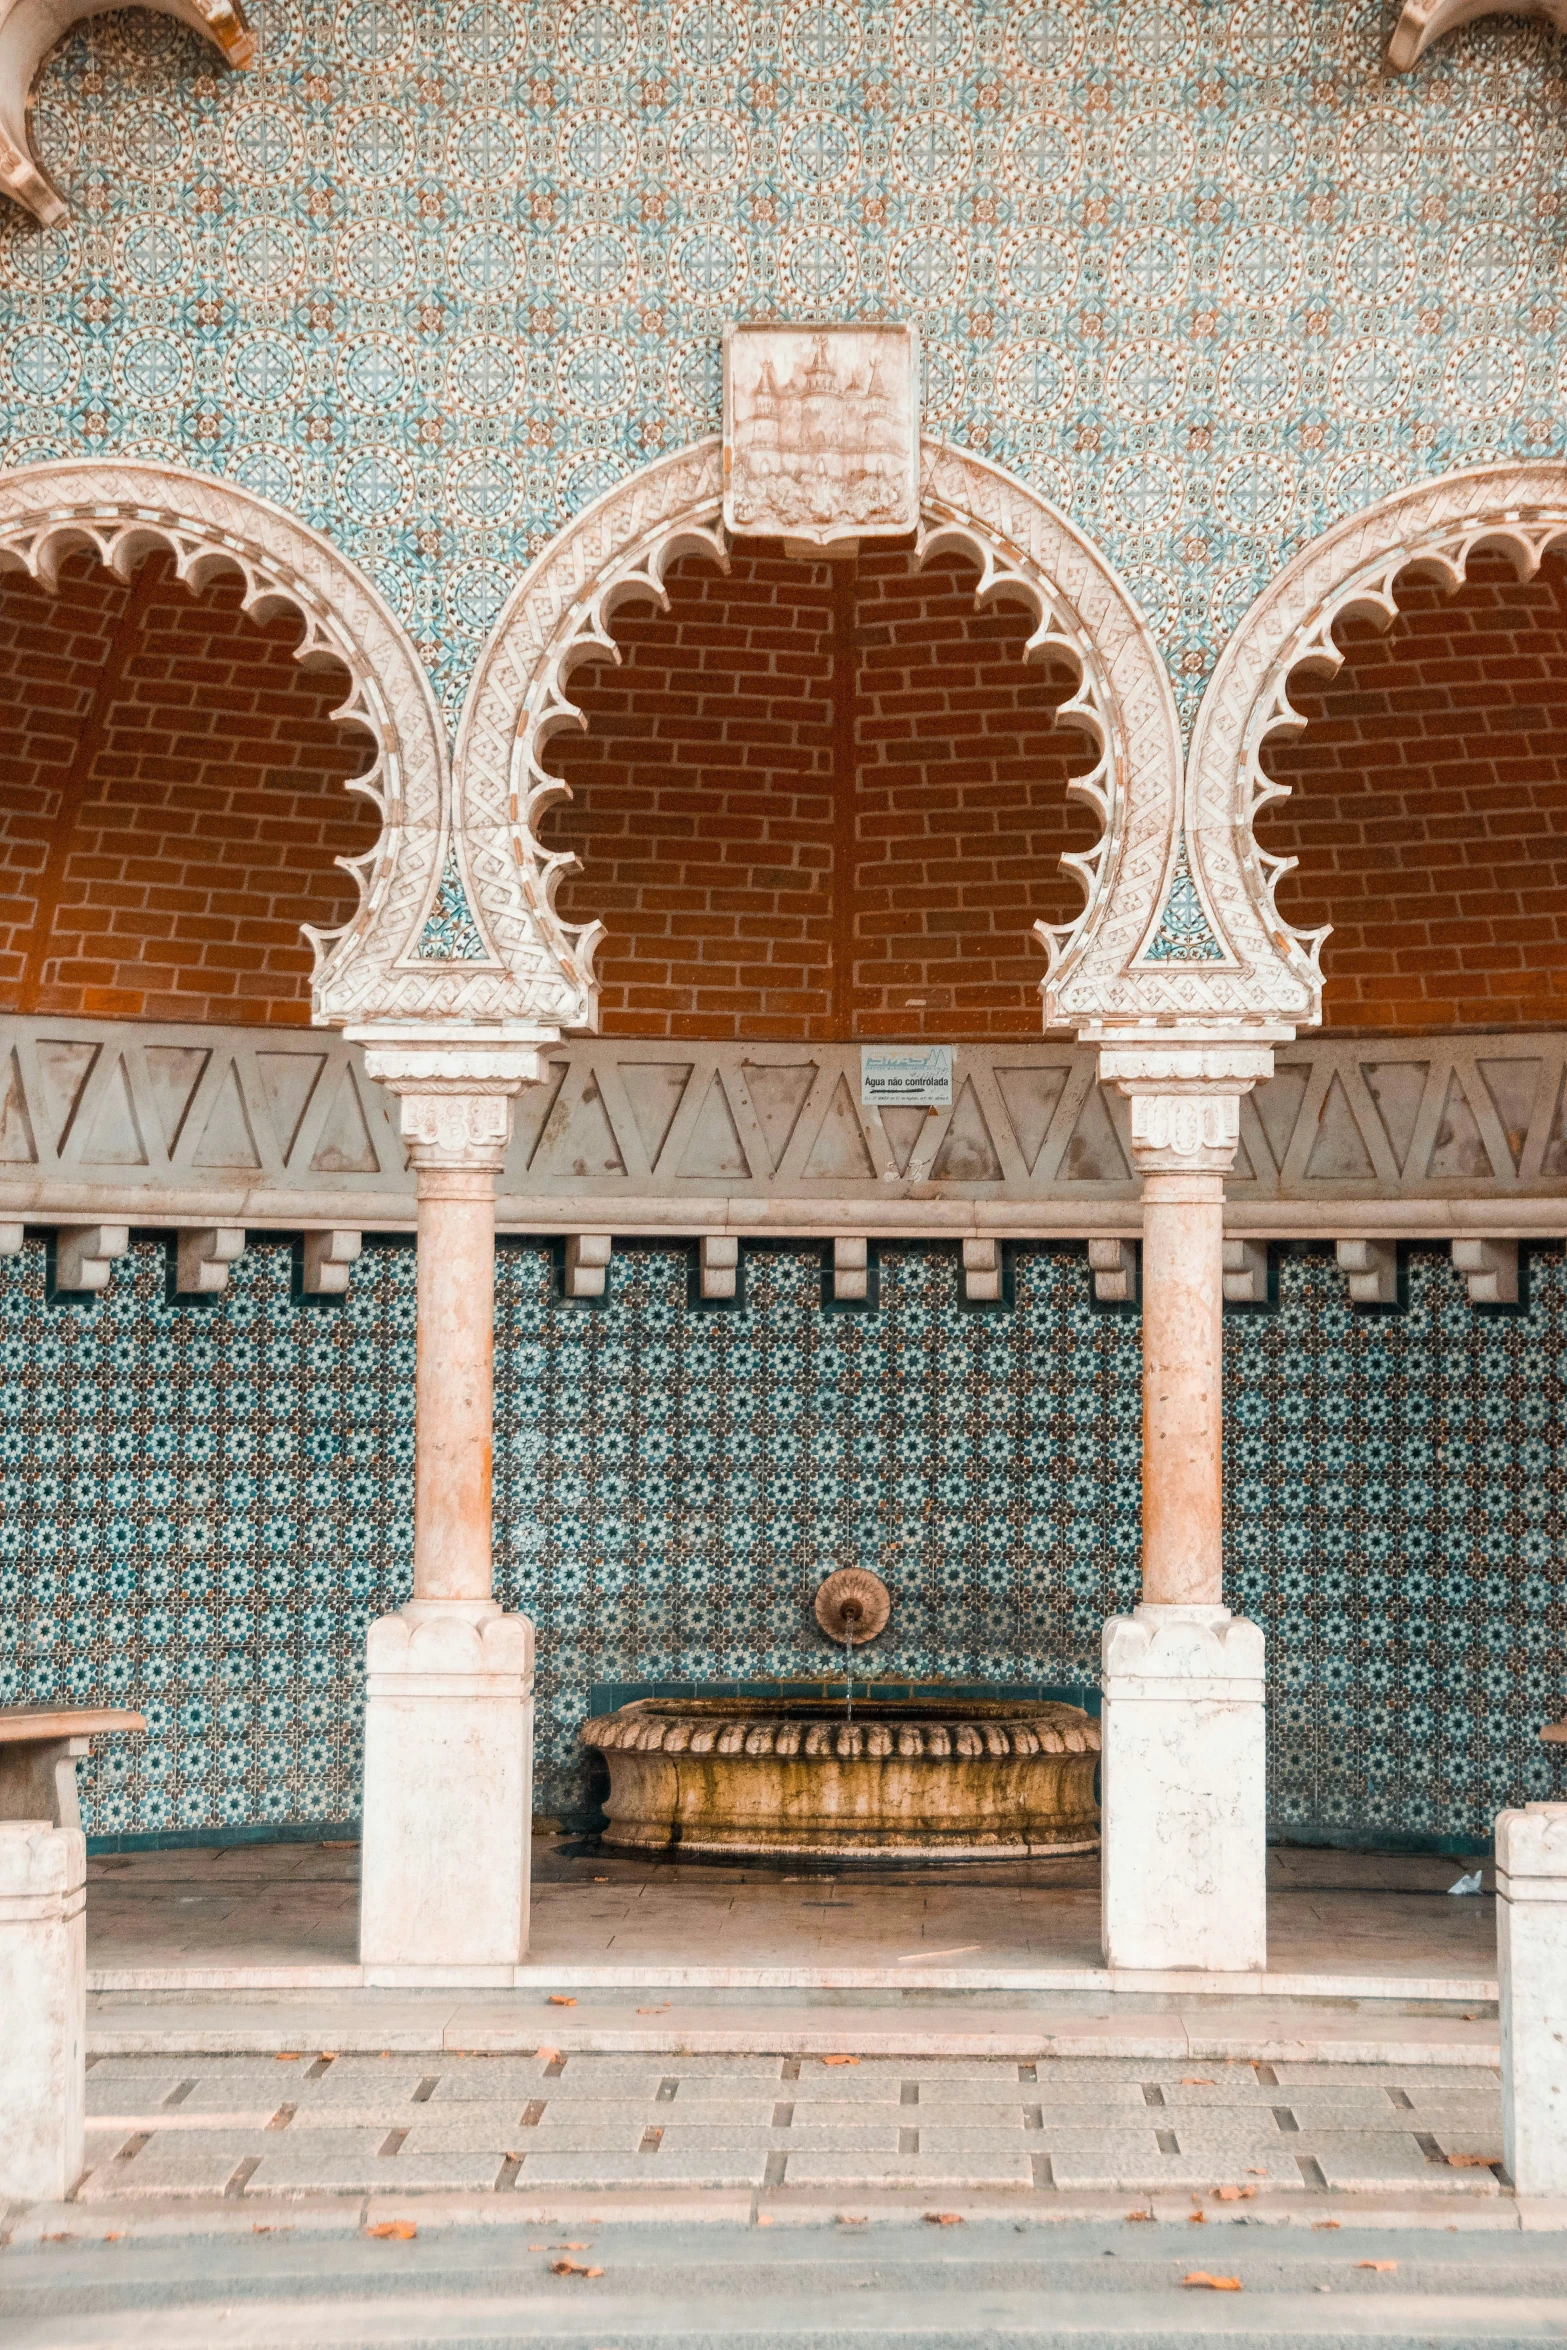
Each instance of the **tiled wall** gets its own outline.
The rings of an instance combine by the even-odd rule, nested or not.
[[[1082,1256],[1043,1247],[1018,1251],[1012,1313],[962,1312],[953,1251],[884,1249],[876,1313],[823,1312],[818,1254],[792,1245],[748,1252],[746,1312],[693,1312],[680,1249],[621,1252],[606,1310],[552,1304],[548,1249],[505,1248],[498,1280],[497,1532],[501,1596],[535,1615],[540,1635],[539,1807],[570,1815],[585,1797],[574,1734],[595,1683],[817,1676],[832,1665],[810,1612],[820,1575],[853,1560],[885,1574],[894,1612],[875,1659],[885,1675],[974,1684],[1071,1681],[1094,1673],[1101,1617],[1136,1597],[1139,1430],[1137,1321],[1091,1310]],[[341,1307],[294,1303],[287,1246],[258,1246],[235,1267],[232,1294],[209,1305],[165,1303],[163,1244],[144,1241],[94,1308],[47,1306],[42,1245],[3,1265],[0,1300],[0,1703],[50,1698],[141,1704],[153,1727],[91,1767],[89,1821],[109,1835],[352,1817],[357,1805],[359,1668],[366,1622],[408,1592],[414,1305],[412,1248],[372,1248]],[[1354,1313],[1326,1256],[1284,1257],[1277,1309],[1227,1321],[1230,1594],[1270,1635],[1273,1831],[1290,1837],[1482,1839],[1499,1805],[1567,1791],[1567,1769],[1536,1732],[1566,1710],[1563,1585],[1567,1281],[1559,1254],[1534,1256],[1526,1314],[1477,1315],[1442,1253],[1412,1253],[1404,1312]]]
[[[240,481],[320,526],[375,575],[455,706],[500,603],[547,535],[650,456],[717,427],[719,337],[728,318],[896,316],[923,328],[927,426],[1018,471],[1107,549],[1145,608],[1188,712],[1236,620],[1293,549],[1391,488],[1492,454],[1561,452],[1563,64],[1556,32],[1519,15],[1456,30],[1406,77],[1385,65],[1394,9],[1377,0],[773,0],[449,0],[250,0],[261,63],[239,76],[170,19],[134,10],[78,26],[43,71],[34,116],[40,153],[70,195],[71,218],[44,234],[13,206],[0,210],[0,433],[13,463],[82,452],[155,455]]]

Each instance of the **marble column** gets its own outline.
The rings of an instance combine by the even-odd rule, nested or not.
[[[1269,1046],[1215,1039],[1190,1043],[1101,1043],[1100,1076],[1130,1098],[1132,1156],[1143,1187],[1143,1540],[1141,1601],[1131,1616],[1109,1619],[1103,1630],[1102,1921],[1105,1961],[1118,1969],[1231,1973],[1260,1969],[1266,1962],[1264,1642],[1259,1627],[1230,1613],[1223,1601],[1222,1433],[1223,1182],[1239,1141],[1239,1097],[1272,1072]]]
[[[1558,2225],[1567,2214],[1567,1804],[1539,1802],[1499,1814],[1496,1824],[1497,1935],[1503,2087],[1503,2152],[1506,2169],[1519,2198],[1547,2199],[1557,2207],[1549,2224]]]
[[[373,1623],[368,1634],[359,1956],[370,1984],[508,1983],[527,1950],[532,1790],[533,1627],[524,1616],[503,1614],[491,1591],[495,1185],[509,1143],[513,1095],[541,1074],[538,1045],[393,1041],[366,1035],[366,1070],[400,1098],[401,1129],[417,1179],[417,1350],[415,1392],[414,1593],[404,1608]]]

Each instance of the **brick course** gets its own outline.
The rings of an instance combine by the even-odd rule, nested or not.
[[[1567,1021],[1567,564],[1550,558],[1534,580],[1520,583],[1504,559],[1480,557],[1456,596],[1411,580],[1398,589],[1399,617],[1382,636],[1367,623],[1348,623],[1337,634],[1347,658],[1333,681],[1297,680],[1290,699],[1307,723],[1303,736],[1269,746],[1265,764],[1294,794],[1264,810],[1257,824],[1261,845],[1302,862],[1278,887],[1279,908],[1296,925],[1335,924],[1324,953],[1326,1025],[1414,1030]]]
[[[242,612],[237,574],[192,597],[163,555],[151,557],[128,587],[81,554],[66,565],[58,596],[15,573],[0,583],[0,658],[8,678],[2,755],[8,782],[0,812],[0,1006],[59,1014],[293,1024],[308,1022],[311,957],[300,923],[339,924],[357,902],[354,885],[332,859],[364,852],[380,828],[372,807],[342,789],[367,764],[365,737],[331,721],[348,685],[340,668],[302,671],[292,656],[299,629],[286,616],[261,627]]]
[[[576,796],[547,820],[548,838],[578,851],[585,870],[563,883],[558,902],[570,920],[606,920],[604,1024],[608,1033],[713,1037],[1035,1035],[1043,960],[1029,933],[1034,919],[1069,919],[1081,895],[1057,864],[1063,848],[1089,846],[1095,826],[1063,797],[1067,778],[1093,762],[1082,738],[1052,725],[1074,681],[1063,669],[1022,664],[1035,614],[1017,603],[974,612],[973,567],[942,557],[919,572],[905,547],[864,550],[855,564],[792,560],[766,544],[735,550],[728,577],[695,557],[671,569],[668,614],[632,606],[615,622],[621,665],[578,670],[571,689],[588,722],[583,736],[557,737],[548,759]],[[834,684],[849,694],[849,726],[835,705]]]

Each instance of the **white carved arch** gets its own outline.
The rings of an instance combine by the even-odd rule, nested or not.
[[[45,59],[74,23],[122,5],[122,0],[0,0],[0,187],[48,227],[64,217],[69,207],[35,154],[31,136],[32,99],[37,78]],[[200,33],[236,68],[248,67],[255,57],[255,43],[238,0],[135,0],[139,4],[180,21]]]
[[[1282,1015],[1315,1023],[1321,1015],[1320,951],[1330,929],[1298,933],[1276,911],[1276,884],[1298,861],[1259,849],[1252,830],[1258,810],[1291,790],[1266,776],[1260,758],[1269,738],[1302,733],[1305,722],[1288,700],[1295,674],[1332,677],[1344,661],[1333,632],[1350,616],[1386,629],[1398,616],[1397,590],[1401,577],[1421,578],[1456,592],[1476,551],[1503,553],[1527,579],[1550,548],[1567,537],[1567,464],[1506,462],[1466,469],[1399,492],[1335,526],[1297,556],[1253,605],[1224,650],[1199,710],[1188,767],[1186,827],[1228,934],[1259,953],[1264,940],[1272,947],[1274,971],[1286,974],[1305,1007]]]
[[[1456,28],[1489,16],[1508,15],[1541,18],[1567,31],[1567,0],[1406,0],[1390,39],[1389,60],[1397,70],[1409,70],[1435,42]]]
[[[1065,654],[1080,681],[1059,715],[1095,745],[1095,765],[1068,788],[1097,811],[1103,830],[1091,851],[1067,858],[1084,888],[1084,907],[1070,924],[1041,930],[1050,965],[1043,984],[1048,1024],[1083,1026],[1108,1010],[1112,978],[1138,1007],[1170,1007],[1181,976],[1169,967],[1127,971],[1158,915],[1177,827],[1181,757],[1178,723],[1167,673],[1138,607],[1107,561],[1075,527],[1027,486],[983,459],[928,438],[922,441],[920,554],[958,547],[980,566],[977,600],[1021,594],[1038,615],[1024,658]],[[720,442],[714,438],[659,459],[594,502],[540,554],[509,600],[482,655],[466,704],[455,756],[454,798],[476,878],[482,841],[487,875],[509,857],[511,903],[546,927],[563,971],[582,992],[570,1027],[597,1023],[592,963],[602,925],[567,926],[554,912],[554,894],[571,853],[546,853],[535,836],[538,816],[568,789],[544,764],[555,733],[585,723],[569,695],[571,672],[584,659],[618,658],[609,624],[628,597],[665,602],[664,575],[678,555],[696,550],[725,565]]]
[[[451,997],[467,967],[417,961],[420,926],[437,887],[447,833],[450,794],[444,734],[425,672],[406,633],[363,574],[323,538],[271,504],[234,485],[151,462],[64,460],[0,474],[0,570],[24,570],[52,593],[67,555],[88,548],[116,577],[127,581],[147,554],[161,548],[173,554],[177,574],[196,594],[223,571],[240,574],[245,610],[261,622],[287,612],[302,624],[296,658],[307,666],[339,663],[352,682],[334,717],[371,738],[372,764],[346,788],[372,800],[383,822],[376,846],[359,858],[337,860],[358,883],[361,903],[339,931],[305,930],[316,952],[313,1016],[320,1025],[404,1014],[437,1015],[466,1007]]]

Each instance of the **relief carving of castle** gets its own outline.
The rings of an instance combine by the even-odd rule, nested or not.
[[[824,329],[732,328],[725,339],[724,431],[725,521],[741,535],[778,535],[824,545],[839,537],[897,535],[914,529],[918,518],[917,347],[912,327]]]

